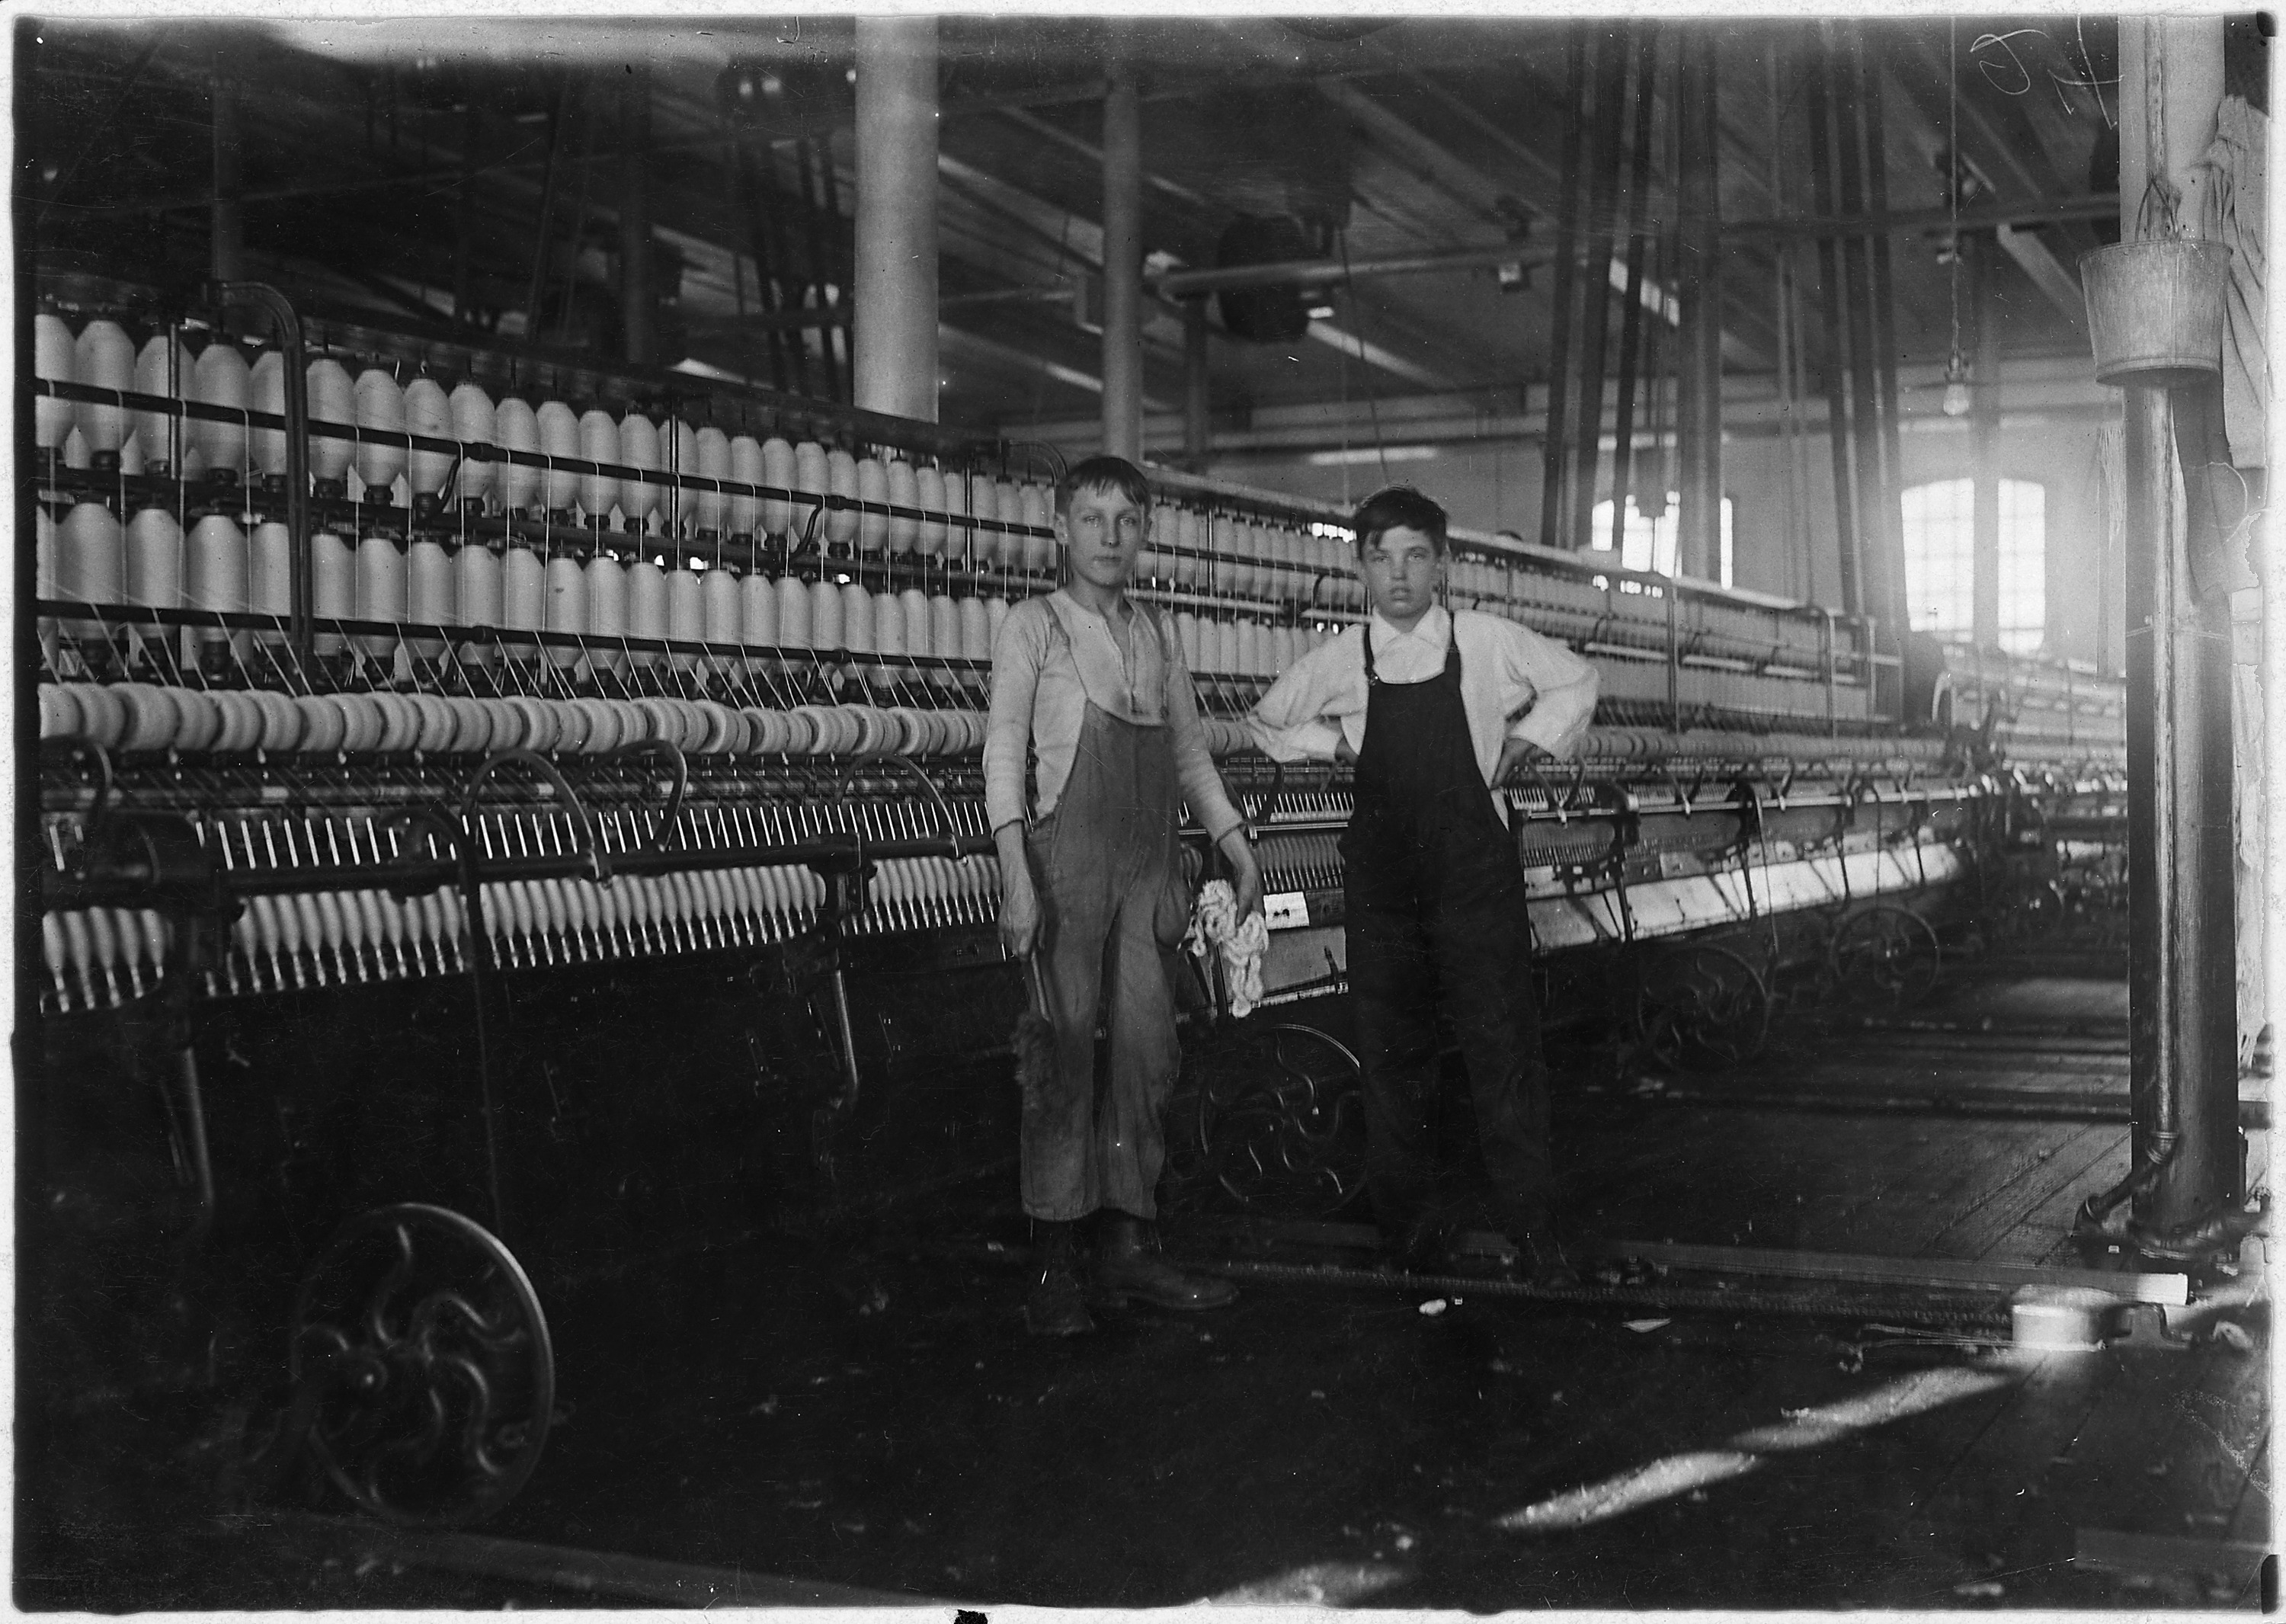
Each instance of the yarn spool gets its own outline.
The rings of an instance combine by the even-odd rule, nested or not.
[[[449,397],[452,437],[461,443],[465,448],[454,490],[461,500],[481,500],[493,494],[501,466],[483,457],[476,448],[495,446],[498,413],[491,398],[483,389],[471,380],[464,380],[454,387]]]
[[[404,392],[406,427],[410,435],[449,441],[455,438],[452,402],[441,386],[432,378],[422,374],[407,384]],[[438,495],[453,475],[458,458],[451,452],[413,448],[408,454],[406,477],[411,491],[417,495]]]
[[[494,408],[493,441],[502,451],[538,454],[543,450],[543,439],[537,414],[530,404],[515,395],[501,398]],[[498,469],[498,501],[508,512],[522,512],[541,499],[542,470],[535,466],[504,461]],[[572,442],[576,445],[576,422]]]
[[[729,478],[737,484],[755,486],[768,483],[764,447],[751,436],[742,433],[729,441]],[[727,522],[730,534],[742,537],[752,537],[762,524],[766,503],[752,495],[733,494],[728,501]],[[791,447],[787,448],[790,467]]]
[[[578,501],[581,486],[578,472],[562,465],[562,460],[576,460],[581,455],[581,426],[579,418],[565,404],[553,399],[541,402],[534,413],[540,453],[556,461],[542,470],[538,489],[539,505],[552,512],[568,512]]]
[[[135,350],[131,341],[117,323],[102,317],[87,321],[75,342],[75,375],[79,382],[91,387],[123,391],[134,388]],[[83,401],[69,407],[73,422],[93,453],[117,453],[133,428],[129,414],[120,406]]]
[[[390,373],[375,366],[359,374],[354,387],[354,422],[360,433],[354,453],[353,467],[367,493],[367,501],[385,505],[392,483],[406,471],[409,453],[403,438],[406,426],[405,395]]]

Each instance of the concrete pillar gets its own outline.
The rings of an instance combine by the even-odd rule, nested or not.
[[[1195,473],[1203,473],[1210,454],[1210,338],[1204,295],[1185,301],[1185,392],[1184,448],[1189,469]]]
[[[2231,650],[2227,594],[2194,592],[2166,390],[2125,390],[2127,709],[2129,729],[2131,1083],[2136,1155],[2167,1157],[2155,1182],[2134,1203],[2138,1222],[2155,1231],[2178,1230],[2210,1218],[2242,1194],[2236,1093],[2232,830]],[[2140,205],[2149,175],[2161,171],[2183,193],[2180,218],[2195,229],[2205,178],[2190,169],[2211,139],[2222,84],[2222,22],[2219,17],[2125,18],[2121,22],[2122,238],[2141,236]]]
[[[623,79],[621,130],[624,145],[619,214],[620,241],[620,285],[623,348],[626,359],[635,365],[651,365],[657,359],[657,304],[651,259],[651,229],[648,167],[651,127],[649,68],[639,66]]]
[[[1103,302],[1101,413],[1103,452],[1139,462],[1142,455],[1143,426],[1141,337],[1142,186],[1140,106],[1138,83],[1131,66],[1123,59],[1112,64],[1110,87],[1105,101],[1102,152]]]
[[[1999,426],[2000,360],[1997,318],[1990,295],[1991,259],[1998,247],[1979,234],[1963,234],[1959,247],[1966,260],[1975,336],[1972,430],[1973,442],[1974,513],[1972,568],[1972,640],[1979,649],[1994,647],[1998,641],[1999,568],[1998,437]]]
[[[217,70],[212,78],[212,170],[213,190],[210,217],[210,274],[217,280],[242,280],[244,237],[240,130],[235,86]]]
[[[1680,284],[1681,321],[1678,390],[1680,477],[1678,574],[1705,579],[1719,579],[1722,480],[1721,256],[1717,162],[1716,70],[1712,30],[1683,40],[1677,78],[1676,115],[1681,127],[1682,257]]]
[[[909,14],[856,18],[855,201],[853,359],[854,403],[859,409],[936,422],[939,389],[937,185],[938,154],[938,40],[935,17]]]

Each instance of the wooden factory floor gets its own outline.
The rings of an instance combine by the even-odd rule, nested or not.
[[[859,1257],[774,1240],[595,1285],[552,1305],[564,1416],[533,1481],[487,1535],[976,1604],[1146,1606],[1222,1597],[1405,1607],[2258,1606],[2259,1553],[2269,1549],[2268,1307],[2252,1272],[2227,1285],[2187,1345],[2029,1354],[1864,1322],[1625,1311],[1249,1283],[1233,1308],[1195,1319],[1135,1312],[1074,1343],[1038,1343],[1021,1330],[1021,1232],[997,1187],[942,1203],[933,1224]],[[1609,1235],[2028,1263],[2056,1258],[2075,1204],[2124,1169],[2124,1124],[1643,1104],[1622,1091],[1561,1105],[1556,1124],[1574,1197]],[[179,1531],[96,1557],[85,1541],[51,1540],[17,1595],[28,1605],[484,1605],[629,1600],[466,1575],[424,1574],[405,1547],[360,1558],[353,1534],[323,1548],[290,1531],[189,1537]],[[1940,1053],[1861,1033],[1796,1039],[1777,1063],[1804,1086],[1890,1088],[1911,1078],[2124,1088],[2124,1059],[2094,1052]],[[1984,989],[1946,1012],[2111,1017],[2114,991],[2064,983]],[[2267,1132],[2252,1131],[2254,1179],[2264,1178]],[[966,1257],[927,1241],[981,1241]]]

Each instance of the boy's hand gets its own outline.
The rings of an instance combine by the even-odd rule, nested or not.
[[[1012,958],[1027,958],[1037,945],[1041,917],[1040,904],[1028,866],[1021,863],[1004,867],[1003,892],[998,924],[1004,948]]]
[[[1493,781],[1494,788],[1506,784],[1519,767],[1530,761],[1541,759],[1555,759],[1535,744],[1519,737],[1510,737],[1504,741],[1502,753],[1496,767]]]
[[[1233,887],[1238,918],[1242,919],[1263,910],[1264,885],[1260,869],[1252,848],[1242,830],[1234,830],[1226,833],[1220,845],[1233,869]]]

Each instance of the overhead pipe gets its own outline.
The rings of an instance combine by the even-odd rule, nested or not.
[[[1600,434],[1611,292],[1607,271],[1613,260],[1616,195],[1624,157],[1622,138],[1626,128],[1627,35],[1622,33],[1603,42],[1594,81],[1596,106],[1589,138],[1592,154],[1587,162],[1588,191],[1579,382],[1577,450],[1567,543],[1578,550],[1592,546],[1592,519],[1600,462]]]
[[[623,159],[619,217],[620,241],[620,283],[623,353],[627,362],[646,367],[657,360],[657,296],[653,273],[652,237],[650,201],[649,148],[651,122],[649,67],[637,66],[627,75],[622,88],[623,138],[627,150]]]
[[[1202,296],[1186,300],[1184,314],[1185,397],[1184,451],[1191,472],[1203,473],[1209,458],[1211,437],[1210,351],[1205,298]]]
[[[548,278],[554,209],[558,183],[561,148],[569,112],[572,82],[568,75],[558,91],[556,102],[548,120],[547,154],[533,252],[533,261],[525,305],[525,335],[529,342],[538,343],[542,335],[542,311]]]
[[[473,95],[463,107],[462,170],[456,190],[453,269],[453,312],[454,321],[465,323],[471,321],[470,302],[472,294],[475,188],[473,177],[480,134],[480,111]]]
[[[1997,316],[1990,296],[1991,252],[1982,235],[1963,234],[1957,240],[1955,252],[1962,256],[1970,291],[1969,305],[1975,328],[1974,386],[1972,393],[1974,507],[1972,544],[1972,643],[1979,650],[1998,646],[1999,556],[1997,442],[1999,425],[2000,362]]]
[[[1107,453],[1140,462],[1143,438],[1142,293],[1142,165],[1139,91],[1132,65],[1123,59],[1115,62],[1104,106],[1101,157],[1102,296],[1102,448]]]
[[[1839,247],[1846,306],[1850,445],[1861,587],[1865,611],[1887,628],[1892,643],[1900,624],[1894,599],[1898,585],[1890,579],[1883,539],[1871,275],[1865,242],[1861,239],[1844,239]],[[1863,106],[1837,23],[1817,24],[1830,86],[1835,90],[1835,160],[1842,209],[1856,213],[1864,203]],[[1886,715],[1894,713],[1880,704],[1877,691],[1877,709]]]
[[[240,133],[235,88],[217,65],[211,82],[211,148],[213,193],[210,215],[210,276],[219,280],[233,280],[243,276],[244,220]]]
[[[1165,272],[1143,278],[1145,284],[1162,299],[1185,299],[1225,290],[1272,287],[1331,287],[1369,279],[1501,268],[1509,266],[1538,267],[1549,264],[1557,256],[1549,250],[1526,250],[1510,244],[1351,260],[1324,259],[1279,261],[1237,267]]]
[[[1678,371],[1678,450],[1681,467],[1677,572],[1704,579],[1719,579],[1722,482],[1722,266],[1719,239],[1719,130],[1714,42],[1710,36],[1700,50],[1684,46],[1678,67],[1675,107],[1682,143],[1680,175],[1682,256],[1678,269],[1683,317]]]
[[[1540,545],[1553,550],[1561,548],[1566,465],[1568,408],[1573,380],[1572,319],[1579,225],[1583,135],[1591,44],[1588,24],[1574,21],[1567,47],[1567,100],[1572,114],[1565,126],[1556,255],[1550,304],[1546,435],[1542,445],[1543,484]]]
[[[1904,483],[1899,413],[1892,246],[1888,234],[1875,234],[1864,240],[1870,251],[1869,294],[1872,320],[1872,367],[1877,400],[1879,522],[1872,533],[1883,553],[1885,572],[1892,584],[1891,615],[1900,638],[1911,623],[1904,564],[1902,502]],[[1865,134],[1866,202],[1875,217],[1887,213],[1888,201],[1885,128],[1880,70],[1867,68],[1863,23],[1851,23],[1849,35],[1855,96]]]
[[[1861,575],[1854,462],[1849,451],[1849,415],[1846,380],[1849,365],[1844,289],[1838,239],[1822,237],[1817,240],[1823,341],[1821,374],[1827,403],[1827,432],[1831,455],[1839,576],[1843,613],[1855,617],[1866,611]],[[1821,216],[1835,209],[1834,153],[1832,130],[1833,100],[1823,42],[1813,36],[1803,45],[1804,75],[1814,210]]]
[[[1647,242],[1643,225],[1650,206],[1650,180],[1659,33],[1656,20],[1638,24],[1632,159],[1623,200],[1627,244],[1627,272],[1618,369],[1610,548],[1615,556],[1622,556],[1626,514],[1629,505],[1636,381],[1643,353],[1644,317],[1642,293]]]

